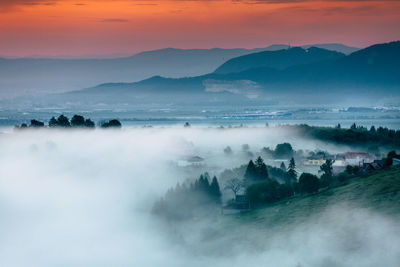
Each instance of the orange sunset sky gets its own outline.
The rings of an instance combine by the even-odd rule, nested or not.
[[[130,54],[141,51],[169,47],[185,48],[240,47],[251,48],[280,43],[295,45],[314,43],[342,43],[354,46],[363,47],[376,43],[400,39],[400,1],[374,1],[360,0],[356,1],[276,0],[201,0],[189,1],[149,0],[145,1],[127,0],[108,1],[104,0],[0,0],[0,56],[30,56],[34,55],[51,56],[64,55],[68,56],[112,54]]]

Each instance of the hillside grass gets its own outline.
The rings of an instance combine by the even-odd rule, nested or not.
[[[348,184],[331,189],[323,190],[316,194],[304,196],[296,196],[289,199],[266,206],[238,216],[237,219],[243,223],[255,224],[261,227],[269,226],[270,227],[276,227],[287,226],[294,223],[297,224],[307,220],[310,216],[315,216],[333,206],[340,205],[344,205],[349,208],[363,208],[386,215],[400,217],[400,169],[394,169],[383,171],[366,177],[354,178]]]

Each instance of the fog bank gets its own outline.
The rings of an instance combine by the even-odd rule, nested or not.
[[[206,166],[213,175],[225,169],[239,166],[249,159],[242,151],[242,144],[248,144],[253,153],[266,146],[274,147],[280,142],[290,142],[295,149],[326,149],[335,152],[346,148],[306,140],[281,129],[256,128],[220,129],[171,127],[167,128],[129,128],[120,130],[66,131],[48,129],[19,131],[0,135],[0,266],[286,266],[290,267],[323,266],[396,266],[400,263],[400,229],[398,221],[372,211],[351,206],[335,205],[321,213],[297,223],[272,227],[255,221],[237,219],[233,217],[199,218],[194,222],[171,225],[165,225],[150,214],[151,206],[170,187],[189,178],[196,178],[196,174],[177,167],[176,162],[185,157],[196,155],[204,158]],[[233,155],[228,158],[223,151],[226,146],[232,147]]]

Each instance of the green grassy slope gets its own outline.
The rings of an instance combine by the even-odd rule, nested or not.
[[[384,171],[365,177],[352,179],[347,185],[323,191],[317,194],[309,196],[299,196],[271,205],[267,207],[255,210],[239,217],[242,222],[253,223],[257,225],[265,227],[265,225],[276,226],[289,225],[293,223],[298,223],[307,220],[311,215],[315,215],[335,205],[345,205],[349,208],[364,208],[387,215],[400,217],[400,169],[394,169],[392,170]]]

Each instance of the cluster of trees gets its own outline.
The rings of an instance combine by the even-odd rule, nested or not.
[[[268,171],[267,166],[264,162],[264,160],[260,157],[258,157],[254,162],[250,160],[247,166],[246,171],[244,175],[245,180],[247,184],[251,184],[252,183],[261,181],[270,177]]]
[[[165,196],[155,203],[153,207],[153,213],[166,219],[171,220],[180,220],[190,218],[194,216],[194,211],[198,214],[211,212],[209,211],[214,209],[217,213],[218,208],[221,203],[221,193],[219,184],[217,178],[214,176],[211,180],[208,173],[206,173],[201,175],[195,182],[189,184],[185,183],[181,185],[178,183],[175,188],[171,188],[166,192]]]
[[[74,115],[69,121],[69,118],[63,115],[61,115],[56,118],[52,117],[48,123],[48,127],[55,128],[55,127],[66,128],[95,128],[95,123],[89,118],[85,119],[82,115]],[[16,126],[16,128],[38,128],[46,126],[44,122],[33,119],[30,123],[30,125],[23,123],[19,126]],[[107,121],[100,124],[101,128],[117,127],[121,127],[121,123],[115,119],[113,120]]]
[[[333,167],[334,160],[328,159],[320,167],[319,173],[321,173],[320,177],[310,173],[302,173],[298,179],[298,181],[296,180],[297,174],[293,157],[286,172],[288,179],[285,184],[280,184],[273,180],[267,179],[261,182],[251,184],[251,185],[246,188],[246,194],[252,206],[257,206],[257,205],[270,203],[292,196],[295,194],[312,194],[318,192],[320,188],[331,188],[345,184],[352,178],[360,177],[363,173],[359,166],[347,166],[345,171],[334,176]],[[400,156],[395,151],[391,151],[384,160],[384,164],[383,168],[388,168],[393,160],[393,158],[400,158]],[[285,167],[281,164],[281,168]]]
[[[391,146],[400,147],[400,130],[389,129],[386,127],[379,127],[371,126],[370,129],[362,126],[358,126],[354,123],[349,129],[342,128],[339,123],[336,127],[319,127],[306,125],[306,124],[297,126],[305,135],[322,140],[327,141],[338,143],[354,145],[355,144],[367,144],[386,145]]]
[[[103,128],[121,128],[122,126],[122,125],[119,120],[114,119],[112,120],[103,122],[99,125]]]
[[[262,158],[258,157],[254,164],[251,160],[247,167],[245,175],[245,184],[247,186],[245,190],[246,195],[252,206],[270,203],[289,197],[293,196],[299,189],[297,182],[297,175],[296,166],[294,158],[291,158],[287,169],[283,162],[279,168],[268,166],[264,168],[265,164]],[[268,171],[272,173],[274,178],[269,178]],[[281,184],[277,180],[278,176],[282,182]],[[263,169],[267,169],[266,176]],[[264,172],[263,176],[259,175]],[[256,180],[252,177],[258,178]]]
[[[85,119],[83,116],[79,115],[74,115],[69,122],[69,118],[63,115],[60,115],[57,119],[54,117],[51,118],[49,122],[49,127],[82,127],[93,128],[95,127],[95,123],[90,119]]]
[[[295,153],[290,143],[285,143],[287,142],[280,144],[279,144],[276,146],[274,150],[273,150],[268,147],[264,147],[262,150],[263,153],[268,157],[272,158],[285,159],[289,159],[293,157]]]

